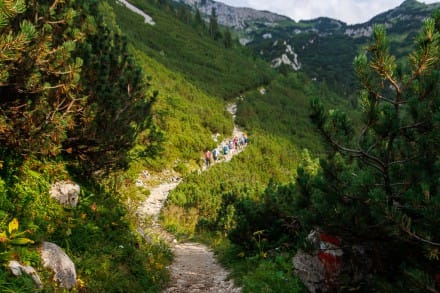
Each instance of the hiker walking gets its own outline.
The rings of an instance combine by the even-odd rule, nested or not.
[[[229,151],[229,148],[227,144],[226,143],[223,147],[223,154],[224,156],[228,155]]]
[[[234,148],[232,140],[229,140],[228,145],[229,151],[231,154],[232,155],[234,151],[233,150]]]
[[[238,140],[237,136],[234,136],[233,139],[233,143],[234,149],[238,149]]]
[[[219,152],[217,148],[216,148],[212,151],[212,155],[213,157],[214,163],[218,160]]]
[[[210,166],[211,162],[211,152],[208,150],[206,150],[205,153],[205,159],[206,167],[208,168]]]
[[[244,145],[247,145],[248,141],[248,136],[247,138],[246,134],[243,134],[242,138],[243,140]]]

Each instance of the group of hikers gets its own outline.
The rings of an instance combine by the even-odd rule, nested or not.
[[[244,134],[240,137],[235,136],[230,140],[225,142],[221,145],[217,147],[212,150],[206,149],[204,153],[204,158],[205,164],[208,169],[212,162],[214,163],[220,160],[221,155],[225,158],[232,156],[236,150],[237,151],[242,150],[244,146],[246,146],[248,142],[248,137]]]

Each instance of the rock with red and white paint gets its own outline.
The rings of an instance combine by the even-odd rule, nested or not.
[[[325,292],[332,291],[340,286],[339,277],[342,275],[347,276],[350,282],[354,283],[364,281],[371,267],[371,261],[368,257],[363,246],[357,245],[348,246],[346,243],[342,249],[342,241],[339,237],[329,234],[314,230],[308,235],[307,239],[314,249],[310,252],[299,251],[293,259],[293,265],[296,273],[310,292]]]
[[[296,273],[311,293],[312,292],[326,292],[335,286],[337,278],[341,271],[343,251],[340,246],[341,245],[341,241],[338,237],[320,232],[316,231],[312,231],[307,238],[312,245],[314,249],[312,253],[308,253],[303,251],[298,252],[293,259],[293,263]]]

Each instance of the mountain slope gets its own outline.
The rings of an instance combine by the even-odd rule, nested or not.
[[[403,2],[399,7],[381,14],[363,24],[349,25],[336,20],[325,18],[320,18],[308,21],[303,21],[296,23],[292,22],[284,26],[269,27],[260,25],[259,28],[248,33],[248,38],[253,40],[247,45],[268,61],[275,60],[284,54],[287,45],[293,48],[290,60],[294,56],[302,66],[301,69],[313,78],[319,81],[325,81],[331,87],[346,95],[350,95],[354,84],[354,74],[352,68],[353,59],[367,43],[371,36],[375,24],[384,24],[390,37],[392,53],[400,57],[406,55],[412,46],[414,38],[421,27],[424,19],[431,15],[434,10],[440,7],[440,3],[428,5],[412,0]],[[273,36],[267,39],[269,33]],[[286,45],[280,47],[281,42]]]
[[[242,17],[241,9],[209,1],[189,1],[185,2],[192,5],[197,3],[200,10],[208,16],[212,12],[208,8],[216,7],[218,18],[223,25],[234,28],[242,43],[245,44],[257,54],[271,63],[273,67],[281,68],[281,71],[302,70],[317,81],[325,81],[332,88],[345,95],[350,95],[355,84],[352,63],[353,59],[368,41],[376,24],[384,24],[391,39],[392,52],[399,57],[406,55],[410,49],[417,31],[421,28],[424,19],[431,15],[434,10],[440,7],[439,3],[429,5],[413,0],[407,0],[397,7],[376,16],[366,23],[352,25],[333,19],[322,17],[310,20],[296,22],[287,18],[280,19],[277,14],[270,14],[263,18],[257,11]]]
[[[149,1],[135,0],[131,2],[152,17],[157,24],[153,26],[144,23],[143,18],[122,6],[116,4],[116,2],[110,1],[115,11],[118,23],[136,48],[141,50],[169,68],[183,74],[187,80],[193,83],[208,93],[217,97],[226,98],[232,98],[249,89],[269,82],[273,73],[264,62],[256,60],[247,53],[236,50],[225,50],[223,44],[210,39],[204,30],[177,19],[175,11],[167,5],[163,6]]]

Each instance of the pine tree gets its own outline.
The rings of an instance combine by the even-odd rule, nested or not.
[[[0,94],[2,98],[0,102],[1,115],[0,120],[0,145],[13,149],[23,155],[32,153],[57,155],[61,149],[61,143],[65,137],[67,129],[72,126],[72,118],[74,114],[81,106],[82,97],[78,93],[82,60],[71,55],[78,43],[82,42],[84,34],[80,30],[75,22],[76,16],[76,11],[67,5],[56,2],[50,5],[43,3],[28,6],[26,11],[24,1],[3,1],[0,11]]]
[[[196,5],[196,9],[194,17],[194,22],[196,26],[200,26],[204,28],[205,27],[205,23],[203,19],[202,18],[200,11]]]
[[[27,9],[22,1],[4,1],[0,6],[0,146],[0,150],[7,150],[25,157],[32,155],[55,156],[63,153],[87,163],[92,172],[94,168],[113,167],[124,161],[125,152],[133,145],[136,135],[146,124],[149,119],[148,113],[151,101],[145,97],[142,72],[128,52],[127,42],[118,29],[115,20],[110,16],[104,17],[103,13],[111,14],[109,5],[96,0],[52,1],[36,1],[29,3]]]
[[[81,160],[89,172],[98,169],[106,169],[123,166],[126,162],[126,153],[135,143],[136,135],[147,126],[149,119],[149,112],[152,100],[147,98],[145,94],[147,88],[143,73],[128,51],[128,45],[127,41],[116,24],[115,17],[111,10],[106,8],[107,4],[101,4],[97,1],[86,0],[89,4],[84,10],[84,16],[93,17],[95,21],[95,31],[88,35],[84,43],[78,47],[78,54],[84,61],[84,68],[81,78],[83,93],[87,98],[87,102],[83,107],[81,115],[76,116],[75,127],[68,133],[69,137],[64,143],[64,148],[71,150],[73,156]],[[106,9],[105,20],[101,10]]]
[[[219,31],[218,23],[217,19],[216,10],[215,8],[212,8],[210,17],[209,26],[209,33],[211,38],[215,40],[217,40],[219,37],[220,32]]]
[[[440,255],[440,219],[438,215],[440,208],[440,99],[439,91],[440,35],[434,19],[427,19],[417,40],[416,47],[408,57],[409,63],[406,68],[399,68],[394,57],[389,52],[388,40],[384,26],[376,26],[374,30],[374,41],[367,53],[357,57],[354,63],[362,88],[360,93],[363,115],[363,127],[358,131],[344,113],[332,110],[327,114],[319,100],[312,101],[313,120],[335,151],[329,160],[322,161],[321,177],[317,181],[311,210],[315,209],[316,216],[314,224],[318,224],[352,242],[368,243],[379,259],[377,269],[394,274],[406,263],[405,275],[417,273],[421,276],[427,275],[427,282],[419,279],[405,285],[426,289],[431,286]]]
[[[225,48],[229,49],[230,48],[232,47],[232,38],[229,28],[227,28],[224,34],[224,44]]]
[[[177,10],[177,18],[187,24],[190,24],[192,17],[191,12],[188,6],[186,6],[181,0],[179,3],[179,6]]]

